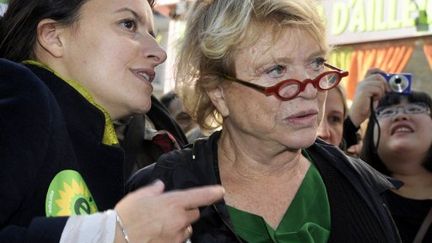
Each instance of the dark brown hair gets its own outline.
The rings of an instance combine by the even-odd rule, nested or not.
[[[7,10],[2,18],[0,18],[0,57],[19,62],[34,57],[34,48],[37,36],[37,26],[40,21],[47,18],[55,20],[61,24],[67,26],[77,21],[81,7],[89,0],[10,0],[8,6]],[[151,7],[153,7],[155,0],[148,0]]]

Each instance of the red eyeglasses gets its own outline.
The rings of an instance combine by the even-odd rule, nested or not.
[[[279,100],[286,101],[295,98],[301,92],[306,88],[307,84],[311,83],[314,87],[320,91],[330,90],[331,89],[338,85],[342,78],[348,76],[349,73],[331,65],[324,62],[324,65],[333,70],[324,72],[313,79],[306,79],[302,81],[297,80],[293,79],[284,80],[270,87],[266,87],[262,86],[225,75],[223,76],[229,80],[243,85],[254,89],[268,96],[272,95],[276,96]]]

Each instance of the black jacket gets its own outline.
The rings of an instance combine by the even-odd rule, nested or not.
[[[307,151],[320,173],[325,184],[329,199],[331,215],[331,231],[329,242],[351,243],[356,242],[374,243],[383,242],[393,243],[400,242],[398,234],[382,196],[383,193],[394,186],[388,179],[362,161],[358,159],[348,157],[336,147],[317,140]],[[169,153],[162,156],[155,165],[146,168],[138,172],[128,183],[129,189],[133,190],[157,178],[161,179],[165,184],[167,190],[186,188],[205,185],[220,184],[220,178],[218,173],[217,142],[221,133],[216,132],[207,140],[199,140],[190,148]],[[201,209],[201,217],[193,226],[192,242],[242,242],[233,232],[230,219],[224,201]]]
[[[48,189],[55,176],[61,171],[70,170],[78,172],[84,180],[99,211],[105,210],[113,207],[124,194],[123,163],[124,155],[122,150],[118,147],[101,144],[105,123],[103,113],[92,105],[75,90],[62,80],[43,68],[30,65],[26,67],[0,58],[0,242],[58,242],[68,217],[45,218],[46,212],[46,201],[48,197]]]

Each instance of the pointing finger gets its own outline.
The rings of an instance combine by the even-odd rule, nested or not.
[[[198,188],[189,189],[181,191],[172,192],[171,196],[177,197],[182,200],[183,206],[187,209],[193,209],[198,207],[210,205],[217,201],[221,200],[226,192],[222,186],[217,185],[215,186],[206,186]]]

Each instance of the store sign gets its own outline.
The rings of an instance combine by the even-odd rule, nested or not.
[[[322,0],[323,6],[323,11],[327,19],[327,24],[329,32],[329,40],[331,44],[346,44],[413,37],[419,36],[432,35],[432,0]]]

